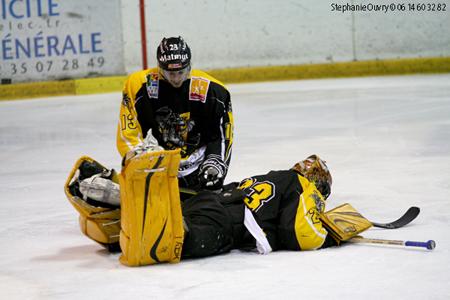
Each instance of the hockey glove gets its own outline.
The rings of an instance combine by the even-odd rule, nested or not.
[[[192,130],[192,129],[195,124],[192,120],[186,120],[182,118],[179,114],[175,113],[169,108],[165,106],[157,110],[155,118],[157,123],[158,123],[159,129],[164,146],[164,148],[170,148],[168,149],[179,148],[185,146],[186,141],[184,137],[187,136],[187,133]]]
[[[99,202],[106,203],[119,207],[120,205],[120,189],[118,184],[109,179],[102,177],[102,174],[97,174],[83,180],[79,184],[79,190],[82,195],[84,200],[86,200],[89,198]]]
[[[199,175],[199,179],[201,187],[204,188],[214,190],[221,188],[223,184],[224,178],[226,171],[226,166],[222,159],[218,157],[208,157],[203,163],[200,168]]]
[[[145,138],[141,143],[137,144],[134,148],[127,152],[124,158],[123,164],[127,161],[131,159],[136,156],[141,155],[148,152],[155,152],[164,150],[163,147],[159,146],[158,142],[152,133],[152,129],[149,129]]]

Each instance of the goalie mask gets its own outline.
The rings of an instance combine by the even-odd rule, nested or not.
[[[331,192],[332,178],[325,161],[321,159],[316,155],[312,155],[305,159],[295,164],[292,169],[310,181],[314,183],[316,187],[325,199],[327,199]]]

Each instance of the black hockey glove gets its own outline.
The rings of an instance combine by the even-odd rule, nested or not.
[[[191,131],[195,124],[194,120],[186,120],[182,118],[179,114],[175,113],[169,108],[165,106],[157,110],[155,115],[155,119],[158,124],[160,134],[166,149],[170,149],[177,148],[185,146],[186,142],[184,137],[188,135],[186,134]]]
[[[199,179],[201,187],[204,188],[214,190],[218,189],[222,187],[226,170],[226,166],[220,157],[211,157],[209,156],[203,163],[200,168],[199,175]]]

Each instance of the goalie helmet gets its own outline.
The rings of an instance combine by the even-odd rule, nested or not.
[[[292,169],[310,181],[314,183],[316,187],[325,199],[327,199],[331,192],[332,177],[327,166],[325,161],[324,161],[314,154],[310,156],[304,160],[297,163],[292,167]]]
[[[177,37],[163,38],[157,49],[157,58],[159,66],[162,70],[171,71],[178,71],[187,68],[190,64],[191,56],[191,52],[189,47],[182,37]]]

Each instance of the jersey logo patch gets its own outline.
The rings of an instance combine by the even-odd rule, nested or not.
[[[122,103],[122,105],[128,108],[129,110],[130,106],[130,102],[131,100],[127,93],[123,92]]]
[[[147,75],[147,79],[146,86],[147,92],[150,99],[158,99],[159,81],[159,77],[157,73],[151,73]]]
[[[190,87],[189,100],[194,101],[199,101],[205,104],[206,100],[209,87],[210,81],[206,79],[198,77],[193,77],[191,78]]]

